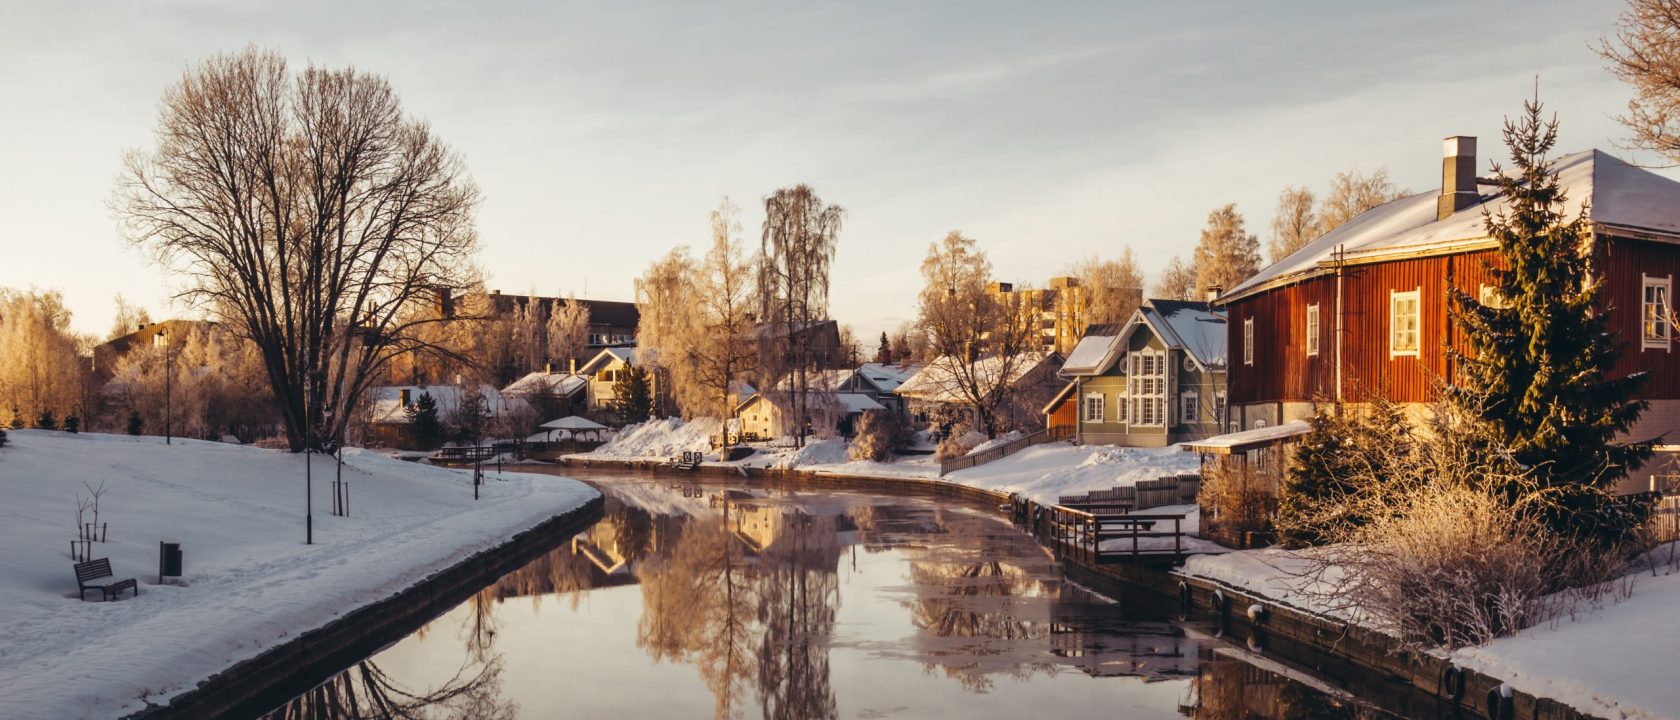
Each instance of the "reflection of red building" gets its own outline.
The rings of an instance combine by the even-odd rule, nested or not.
[[[1311,415],[1314,399],[1361,402],[1377,396],[1404,403],[1428,402],[1432,384],[1455,373],[1448,347],[1465,348],[1462,332],[1450,319],[1448,292],[1454,288],[1492,303],[1487,267],[1501,263],[1496,242],[1485,234],[1484,213],[1499,213],[1504,203],[1493,187],[1476,181],[1475,138],[1448,138],[1442,192],[1414,195],[1369,210],[1225,293],[1217,302],[1228,310],[1230,430],[1272,426]],[[1643,395],[1652,405],[1629,439],[1680,438],[1680,366],[1668,320],[1676,274],[1680,269],[1680,184],[1595,150],[1561,157],[1553,164],[1567,193],[1566,217],[1573,217],[1586,204],[1593,235],[1590,251],[1602,285],[1600,304],[1624,346],[1616,374],[1649,373]]]

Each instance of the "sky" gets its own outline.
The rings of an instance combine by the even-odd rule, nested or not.
[[[1640,163],[1657,159],[1619,149],[1627,134],[1614,118],[1631,96],[1593,51],[1626,6],[1609,1],[1343,3],[723,2],[516,3],[342,2],[0,2],[0,189],[0,286],[61,290],[81,332],[106,334],[119,293],[160,317],[195,313],[170,301],[180,281],[124,240],[109,203],[123,152],[152,147],[161,92],[207,56],[254,45],[277,50],[296,65],[352,66],[387,76],[408,110],[461,154],[485,199],[476,216],[490,288],[630,301],[634,278],[671,247],[689,244],[699,256],[709,244],[709,214],[725,196],[741,207],[746,237],[757,244],[764,196],[802,181],[847,212],[833,269],[831,314],[866,340],[915,316],[920,261],[930,244],[955,229],[979,240],[1000,280],[1042,285],[1081,258],[1132,249],[1149,275],[1192,248],[1210,210],[1234,201],[1264,245],[1280,189],[1301,184],[1322,193],[1336,171],[1388,169],[1398,186],[1420,192],[1439,188],[1443,136],[1478,135],[1483,170],[1498,151],[1501,124],[1535,89],[1561,122],[1560,152],[1598,147]]]

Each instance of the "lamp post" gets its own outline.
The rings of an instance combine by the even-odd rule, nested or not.
[[[307,392],[306,390],[305,409],[305,446],[306,468],[306,544],[313,544],[312,535],[312,469],[313,439],[310,412],[308,408]]]
[[[473,402],[475,414],[474,428],[475,434],[475,444],[473,449],[474,463],[474,497],[475,501],[479,499],[479,487],[482,483],[482,428],[484,415],[488,412],[488,399],[482,395],[476,395]]]

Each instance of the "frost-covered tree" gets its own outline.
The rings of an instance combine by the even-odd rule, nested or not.
[[[1260,264],[1258,237],[1246,231],[1242,215],[1236,211],[1235,203],[1230,203],[1209,213],[1206,227],[1201,232],[1200,240],[1193,252],[1193,265],[1195,269],[1195,292],[1201,292],[1213,287],[1231,289],[1257,272]]]
[[[1494,176],[1507,207],[1484,218],[1486,233],[1498,242],[1503,265],[1488,268],[1500,302],[1485,306],[1465,292],[1454,291],[1451,313],[1463,330],[1466,351],[1454,354],[1459,368],[1448,396],[1475,412],[1551,496],[1550,520],[1558,529],[1615,540],[1638,521],[1610,496],[1614,482],[1640,466],[1652,452],[1647,443],[1619,443],[1615,439],[1631,427],[1648,404],[1635,396],[1645,375],[1616,376],[1611,373],[1620,354],[1619,340],[1608,331],[1616,308],[1607,312],[1598,305],[1601,288],[1590,251],[1592,226],[1584,211],[1570,218],[1564,215],[1565,191],[1546,157],[1556,142],[1557,121],[1543,119],[1539,101],[1525,102],[1523,116],[1506,122],[1503,134],[1514,165],[1507,173],[1495,163]]]
[[[146,309],[137,305],[130,304],[121,294],[116,294],[113,301],[116,309],[113,325],[105,339],[109,340],[135,332],[142,326],[152,322],[149,314]]]
[[[556,302],[549,315],[546,331],[548,358],[560,368],[567,368],[575,361],[587,360],[590,314],[588,306],[578,301],[574,294],[567,294],[563,303]]]
[[[638,350],[637,362],[659,390],[659,397],[653,397],[651,412],[663,415],[671,414],[686,396],[692,404],[699,391],[691,376],[695,349],[702,326],[696,281],[700,269],[684,245],[673,249],[652,263],[636,283],[636,300],[640,314],[637,333]]]
[[[179,323],[167,327],[159,343],[134,349],[118,361],[104,390],[106,408],[97,424],[114,432],[137,413],[143,427],[169,428],[173,434],[214,440],[227,433],[247,439],[270,436],[282,425],[278,407],[275,403],[260,354],[253,344],[218,325]]]
[[[1295,252],[1322,234],[1314,196],[1310,189],[1300,186],[1289,186],[1279,193],[1277,210],[1271,225],[1271,237],[1268,243],[1268,260],[1274,263]]]
[[[1634,96],[1628,103],[1627,113],[1617,118],[1634,134],[1630,145],[1658,153],[1672,162],[1680,162],[1680,0],[1629,0],[1628,9],[1620,16],[1615,41],[1606,40],[1600,44],[1599,52],[1615,75],[1633,88]]]
[[[252,49],[216,56],[190,69],[162,95],[154,148],[127,154],[114,201],[131,240],[184,280],[182,296],[257,346],[293,452],[337,446],[365,389],[384,380],[389,362],[426,346],[418,328],[443,321],[431,309],[439,296],[458,296],[476,286],[478,239],[472,221],[480,197],[462,162],[423,121],[409,116],[386,78],[347,68],[339,70],[313,66],[295,73],[278,53]]]
[[[1082,335],[1086,327],[1093,324],[1116,323],[1126,322],[1139,305],[1144,285],[1142,272],[1130,248],[1126,246],[1119,256],[1106,260],[1094,255],[1077,262],[1067,272],[1077,280],[1082,301],[1076,309],[1079,314],[1078,333]]]
[[[27,408],[32,420],[45,408],[66,412],[83,402],[88,380],[88,364],[78,354],[78,339],[69,329],[71,314],[64,304],[62,296],[56,291],[18,291],[0,287],[0,402],[14,408],[14,427],[19,427],[23,417],[15,408]]]
[[[1173,300],[1188,300],[1195,299],[1197,295],[1197,275],[1195,267],[1178,257],[1174,257],[1168,263],[1157,280],[1152,293],[1152,297]]]
[[[780,189],[764,199],[765,213],[756,281],[760,321],[767,329],[758,335],[761,386],[772,388],[786,386],[793,394],[788,408],[795,420],[810,416],[810,374],[821,359],[816,355],[814,334],[806,330],[828,319],[830,269],[837,252],[838,235],[846,211],[840,206],[826,203],[806,184]],[[803,446],[804,435],[796,432],[795,443]]]

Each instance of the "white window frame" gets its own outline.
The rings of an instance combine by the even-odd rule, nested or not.
[[[1485,284],[1480,284],[1478,291],[1478,303],[1486,307],[1495,308],[1500,308],[1504,307],[1504,303],[1496,286]]]
[[[1672,352],[1673,320],[1672,276],[1652,276],[1642,274],[1640,328],[1641,350],[1657,349]],[[1660,294],[1655,303],[1652,299],[1653,291]]]
[[[1124,424],[1129,422],[1129,415],[1128,410],[1129,400],[1127,394],[1123,392],[1115,394],[1116,399],[1117,415],[1116,422]]]
[[[1128,375],[1128,396],[1132,404],[1129,414],[1129,423],[1134,426],[1163,427],[1167,424],[1167,354],[1157,351],[1146,350],[1130,354],[1130,371]]]
[[[1254,325],[1253,318],[1245,318],[1243,324],[1243,356],[1245,365],[1254,365]]]
[[[1180,424],[1198,424],[1202,421],[1198,390],[1183,390],[1180,395]]]
[[[1093,392],[1085,394],[1081,406],[1081,412],[1083,423],[1104,423],[1104,397],[1102,393]]]
[[[1225,390],[1217,390],[1214,396],[1214,422],[1222,426],[1227,420],[1227,396]]]
[[[1417,357],[1420,353],[1422,336],[1422,314],[1421,287],[1411,291],[1391,291],[1390,296],[1389,327],[1390,331],[1389,352],[1390,357]],[[1411,348],[1403,348],[1399,342],[1401,329],[1398,323],[1400,316],[1397,306],[1409,300],[1412,304]]]
[[[1319,355],[1320,345],[1320,305],[1315,303],[1307,306],[1306,311],[1305,343],[1306,355],[1310,357]]]

